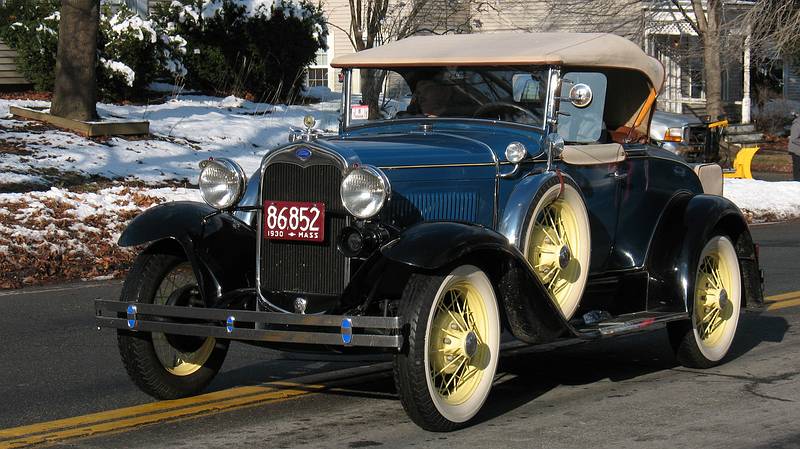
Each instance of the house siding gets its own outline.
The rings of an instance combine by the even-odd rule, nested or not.
[[[784,98],[788,100],[800,101],[800,67],[786,63],[784,65]]]
[[[16,64],[17,53],[2,41],[0,41],[0,85],[15,85],[30,84],[28,80],[23,77],[18,71]]]
[[[477,20],[476,31],[489,32],[516,31],[541,32],[612,32],[628,38],[641,45],[643,33],[643,2],[634,0],[609,0],[602,2],[565,1],[549,0],[495,0],[478,6],[474,16]],[[576,7],[580,13],[575,12]]]

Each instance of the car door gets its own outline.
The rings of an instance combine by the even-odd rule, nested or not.
[[[564,169],[578,184],[585,199],[590,221],[592,253],[590,268],[590,275],[606,271],[615,239],[619,208],[618,199],[620,187],[620,163],[616,161],[624,154],[619,144],[607,144],[603,142],[603,119],[607,82],[605,74],[594,72],[568,72],[563,76],[559,114],[558,132],[567,143],[562,159]],[[574,91],[583,88],[585,92],[587,86],[590,93],[588,102],[580,103],[571,100]],[[569,158],[570,150],[576,153],[579,157]]]

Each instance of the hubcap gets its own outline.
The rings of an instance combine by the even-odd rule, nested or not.
[[[559,252],[559,265],[562,270],[566,268],[571,260],[571,254],[568,246],[564,244]]]
[[[466,354],[469,358],[473,357],[477,351],[478,347],[478,341],[477,336],[474,331],[470,331],[466,336],[464,343],[464,350]]]
[[[577,259],[573,258],[581,243],[579,240],[577,218],[568,203],[562,199],[557,199],[543,208],[535,219],[528,249],[528,256],[537,276],[559,304],[562,306],[579,277],[581,268]]]
[[[484,370],[488,365],[490,354],[488,347],[484,342],[488,331],[488,315],[479,292],[470,282],[463,281],[451,286],[438,300],[432,323],[429,347],[430,373],[433,385],[439,396],[447,403],[453,405],[460,404],[469,399],[482,379]]]
[[[730,270],[722,260],[717,252],[704,256],[699,269],[695,297],[695,317],[698,333],[702,341],[709,346],[714,346],[718,343],[731,316],[733,306],[728,293],[731,282]]]
[[[195,373],[207,362],[216,344],[215,338],[211,337],[206,338],[182,337],[153,332],[152,337],[153,347],[157,357],[167,372],[177,376],[185,376]],[[191,295],[185,300],[186,304],[176,296],[190,293],[197,288],[196,279],[190,264],[184,263],[177,266],[165,276],[158,288],[152,303],[164,305],[171,302],[177,305],[188,305],[191,301]]]

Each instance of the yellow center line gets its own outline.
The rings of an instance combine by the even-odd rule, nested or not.
[[[773,303],[777,302],[793,300],[799,298],[800,298],[800,291],[793,291],[790,292],[779,294],[769,296],[765,298],[765,303]]]
[[[766,303],[766,309],[772,311],[770,310],[774,310],[792,307],[800,306],[800,296],[793,299],[789,299],[778,301],[774,301]]]
[[[84,437],[109,432],[122,430],[153,423],[200,415],[265,403],[281,401],[325,390],[324,385],[305,385],[288,382],[274,382],[272,387],[262,386],[237,388],[179,400],[159,402],[37,424],[8,429],[0,431],[0,449],[18,448],[40,443],[58,441],[71,438]]]

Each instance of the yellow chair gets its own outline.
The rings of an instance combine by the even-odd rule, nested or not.
[[[724,176],[726,178],[735,178],[752,179],[751,166],[752,161],[756,153],[761,148],[757,147],[743,147],[737,154],[732,165],[733,168],[725,171]]]

